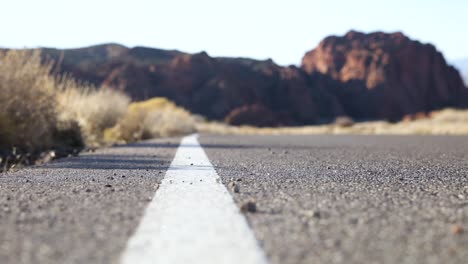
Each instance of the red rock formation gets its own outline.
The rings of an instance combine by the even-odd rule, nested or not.
[[[399,119],[405,115],[420,112],[428,112],[434,109],[450,106],[455,107],[468,107],[468,93],[457,71],[446,63],[441,53],[431,45],[412,40],[400,33],[387,34],[380,32],[368,34],[351,31],[342,37],[329,37],[323,40],[317,48],[307,53],[302,60],[302,68],[309,73],[319,72],[327,75],[340,83],[334,92],[342,103],[347,114],[359,118],[376,118]]]
[[[325,39],[314,50],[307,52],[302,61],[302,67],[306,72],[313,74],[318,72],[329,76],[339,83],[331,88],[343,105],[345,112],[349,115],[356,118],[382,118],[396,120],[406,115],[421,112],[425,112],[444,107],[468,107],[468,93],[457,71],[446,63],[441,53],[436,50],[434,46],[411,40],[401,33],[386,34],[381,32],[367,34],[351,31],[342,37],[332,36]]]

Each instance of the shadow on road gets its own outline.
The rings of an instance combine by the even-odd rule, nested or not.
[[[269,145],[257,144],[205,144],[201,143],[200,145],[205,149],[266,149],[283,148],[288,147],[286,148],[301,149],[313,149],[317,148],[316,146],[292,145],[286,144],[288,145],[283,145],[273,144]],[[179,144],[169,143],[161,143],[143,142],[145,143],[140,143],[124,145],[117,145],[113,148],[154,148],[177,149],[179,146]],[[200,147],[197,145],[187,144],[183,146],[190,148],[194,147]],[[323,148],[322,145],[318,147]],[[335,147],[329,147],[332,148],[337,148]]]
[[[81,156],[62,159],[47,164],[42,167],[54,169],[59,168],[82,169],[119,169],[132,170],[130,169],[139,170],[166,170],[169,165],[167,159],[163,159],[155,155],[126,155],[104,154],[85,154]]]

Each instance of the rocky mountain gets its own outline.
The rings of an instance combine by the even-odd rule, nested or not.
[[[341,83],[332,93],[337,96],[347,114],[356,118],[371,118],[397,120],[405,115],[420,112],[425,112],[444,107],[468,107],[468,92],[457,70],[447,64],[442,54],[431,44],[424,44],[410,39],[401,33],[386,34],[381,32],[367,34],[351,31],[344,36],[332,36],[325,39],[314,50],[307,52],[302,61],[302,69],[311,74],[319,72]]]
[[[357,119],[386,119],[397,120],[408,114],[425,112],[444,107],[468,107],[468,94],[458,72],[446,63],[442,55],[431,44],[423,44],[412,40],[400,33],[389,34],[377,33],[366,34],[352,31],[343,36],[334,36],[324,39],[319,46],[305,55],[301,67],[280,67],[270,60],[263,61],[241,58],[214,58],[203,52],[195,54],[141,47],[129,48],[116,44],[108,44],[79,49],[62,50],[52,49],[43,49],[43,57],[54,60],[56,71],[70,73],[80,79],[99,85],[104,85],[124,91],[137,100],[158,96],[164,96],[195,113],[217,120],[223,120],[232,124],[249,124],[262,126],[311,124],[330,121],[339,116],[347,115]]]

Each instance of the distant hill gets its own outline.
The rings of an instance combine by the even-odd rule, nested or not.
[[[245,58],[215,58],[204,52],[193,54],[172,50],[166,50],[143,47],[130,48],[116,44],[106,44],[83,48],[62,50],[43,48],[43,58],[55,60],[55,71],[69,73],[82,80],[124,91],[136,101],[158,96],[167,97],[179,105],[195,113],[203,115],[210,119],[221,120],[237,125],[246,124],[262,126],[315,124],[330,121],[339,116],[349,116],[355,119],[380,119],[399,120],[406,115],[448,107],[468,107],[468,93],[458,72],[446,63],[442,55],[434,46],[415,41],[400,33],[389,34],[380,32],[367,34],[350,30],[345,36],[331,36],[324,39],[319,45],[304,56],[301,67],[282,67],[269,60],[262,61]]]

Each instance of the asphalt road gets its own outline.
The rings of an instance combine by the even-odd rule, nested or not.
[[[247,201],[256,202],[257,212],[245,212],[248,222],[270,263],[466,263],[468,256],[468,137],[422,136],[225,136],[201,135],[199,140],[213,165],[239,207]],[[0,263],[117,263],[128,240],[139,224],[144,211],[154,195],[176,151],[180,138],[143,142],[135,145],[105,149],[54,162],[42,167],[27,168],[17,172],[0,175]],[[230,181],[235,182],[239,189],[235,192]]]
[[[168,139],[141,143],[129,146],[99,150],[93,153],[84,153],[78,157],[62,159],[42,167],[29,168],[13,173],[7,173],[0,176],[0,264],[42,263],[46,264],[85,263],[117,263],[128,239],[137,227],[146,205],[150,202],[174,155],[179,139]]]
[[[468,263],[468,233],[454,234],[451,229],[455,223],[468,227],[468,137],[399,136],[253,136],[233,137],[211,136],[201,138],[201,142],[223,181],[240,180],[240,193],[232,193],[238,204],[250,200],[256,201],[259,213],[247,215],[256,237],[261,243],[271,263]]]

